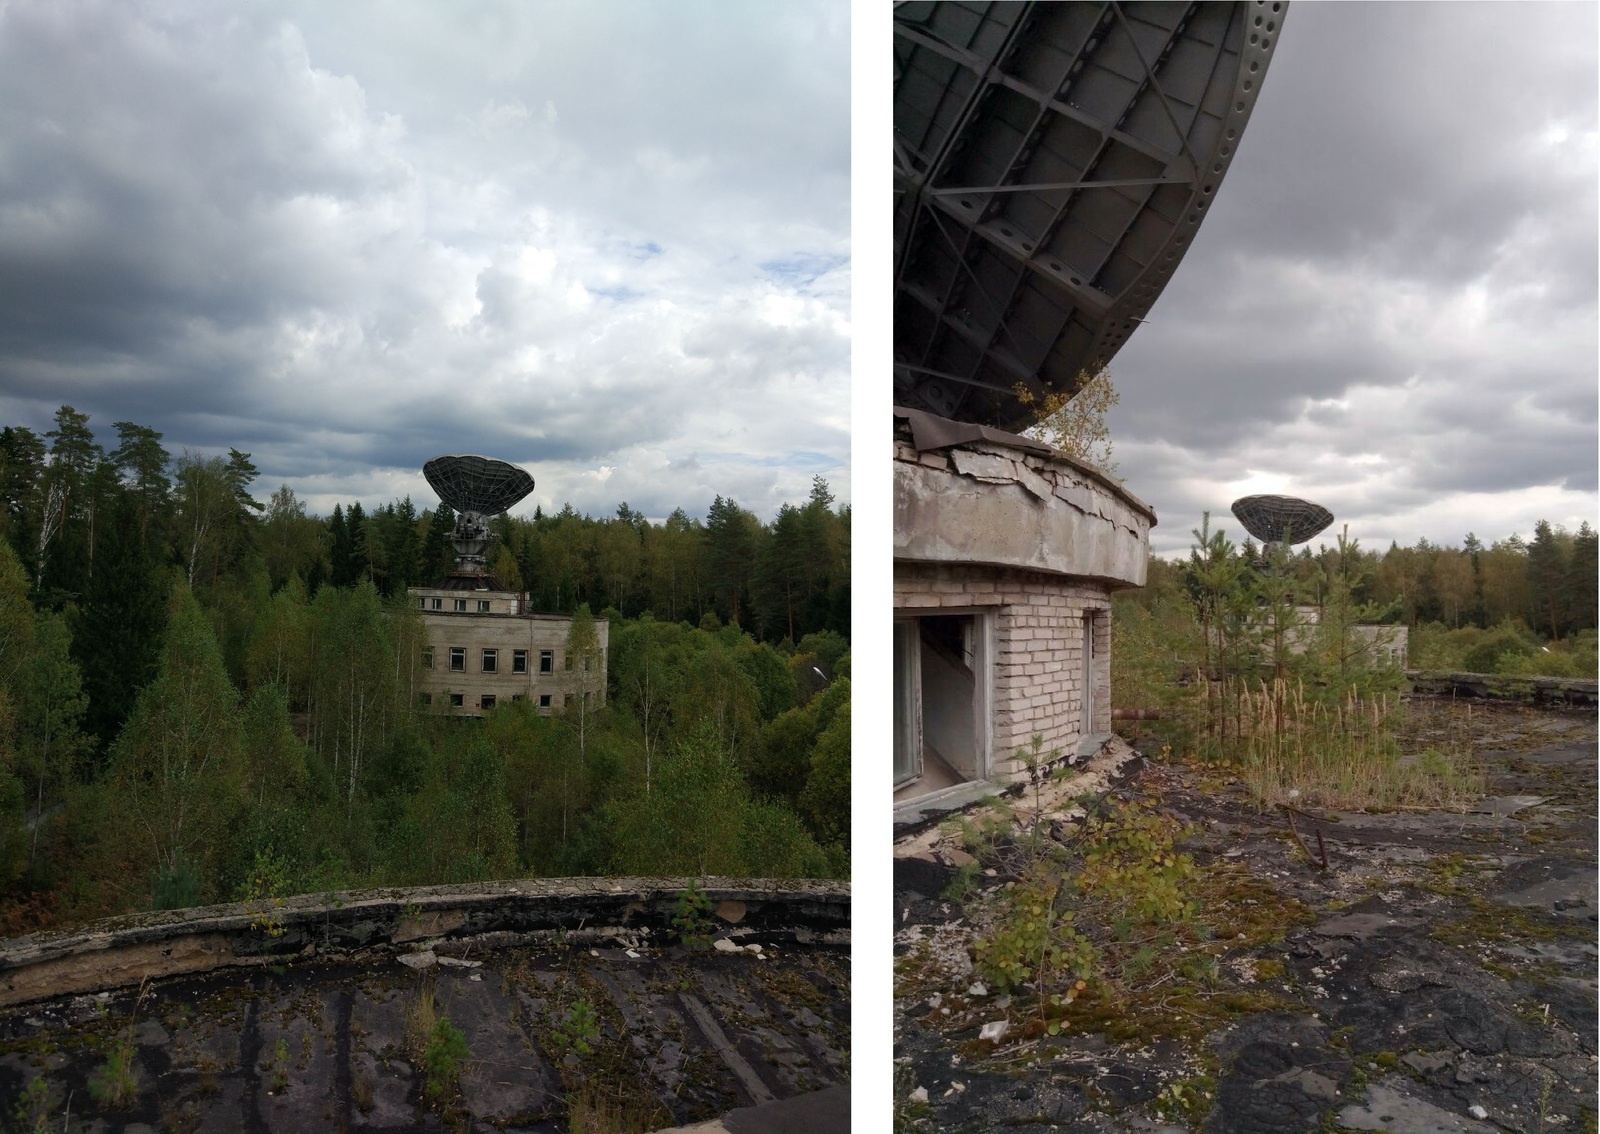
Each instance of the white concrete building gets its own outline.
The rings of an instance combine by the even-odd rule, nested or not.
[[[594,621],[600,650],[584,669],[582,660],[568,657],[567,644],[572,618],[566,615],[535,613],[528,609],[526,593],[499,590],[487,574],[447,578],[443,587],[409,589],[419,607],[429,643],[424,647],[421,694],[425,704],[446,712],[476,716],[504,701],[531,700],[544,713],[553,713],[585,694],[596,707],[605,699],[609,623],[600,617]]]
[[[905,821],[988,794],[1025,770],[1016,753],[1039,734],[1044,751],[1072,755],[1095,748],[1110,735],[1110,598],[1115,590],[1144,585],[1154,511],[1107,475],[1038,441],[917,411],[896,409],[894,448],[894,770],[896,821]]]

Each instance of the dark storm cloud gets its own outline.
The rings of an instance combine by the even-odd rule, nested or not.
[[[57,404],[75,404],[105,441],[116,419],[152,425],[172,450],[250,450],[269,488],[285,480],[323,511],[335,500],[411,494],[431,505],[419,464],[440,451],[485,452],[539,468],[540,492],[609,513],[612,489],[638,479],[667,507],[720,492],[765,512],[805,494],[819,450],[838,496],[848,498],[848,438],[835,407],[848,399],[848,9],[840,3],[789,4],[775,12],[708,4],[303,5],[287,1],[231,10],[201,4],[13,3],[0,7],[0,407],[9,422],[45,429]],[[722,455],[713,493],[685,455]]]
[[[1250,491],[1285,491],[1320,500],[1369,542],[1459,541],[1466,532],[1528,535],[1539,517],[1573,526],[1596,512],[1596,50],[1600,9],[1590,4],[1295,4],[1228,179],[1174,279],[1112,368],[1123,398],[1112,419],[1122,474],[1163,516],[1153,543],[1159,552],[1180,551],[1203,509],[1238,529],[1226,507]]]

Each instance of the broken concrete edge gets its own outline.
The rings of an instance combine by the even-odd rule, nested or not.
[[[1143,755],[1115,733],[1086,738],[1072,755],[1041,763],[1038,771],[1046,780],[1059,777],[1049,790],[1052,797],[1107,790],[1126,782],[1142,765]],[[1020,778],[1010,783],[974,780],[906,801],[894,809],[893,836],[896,857],[913,852],[913,840],[949,817],[1004,798],[1021,798],[1031,785],[1031,778]],[[1076,768],[1076,775],[1066,776],[1066,772]]]
[[[1459,672],[1442,673],[1407,670],[1405,676],[1414,695],[1519,701],[1593,709],[1600,705],[1600,681],[1584,679]]]
[[[850,884],[837,881],[657,878],[519,879],[476,884],[366,890],[123,916],[68,930],[49,931],[0,942],[0,1007],[70,994],[98,991],[228,966],[274,964],[315,956],[353,959],[425,945],[443,954],[545,941],[587,945],[659,937],[664,944],[677,938],[673,923],[685,891],[694,884],[710,903],[706,934],[762,944],[849,945]]]
[[[947,419],[923,410],[897,406],[893,410],[895,421],[906,421],[905,437],[918,452],[948,449],[976,442],[1036,455],[1066,465],[1110,491],[1147,517],[1151,527],[1156,525],[1157,517],[1153,507],[1132,492],[1125,483],[1098,466],[1070,454],[1042,440],[988,426],[981,426]],[[917,438],[932,426],[932,435]]]

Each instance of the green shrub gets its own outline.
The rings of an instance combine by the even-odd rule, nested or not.
[[[109,1048],[107,1060],[96,1074],[89,1079],[88,1090],[100,1109],[113,1111],[129,1109],[137,1099],[138,1085],[135,1063],[137,1051],[131,1038],[123,1037],[113,1042]]]
[[[424,1096],[433,1102],[441,1101],[456,1089],[461,1064],[470,1058],[470,1052],[463,1033],[451,1023],[447,1017],[440,1015],[435,1021],[429,1041],[423,1052],[423,1066],[425,1079]]]
[[[159,911],[191,908],[199,904],[200,878],[198,868],[180,850],[175,852],[171,861],[159,864],[153,882],[153,894],[152,909]]]

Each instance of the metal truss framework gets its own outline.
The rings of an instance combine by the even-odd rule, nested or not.
[[[1034,395],[1074,391],[1082,374],[1110,361],[1158,297],[1192,238],[1235,153],[1281,28],[1287,0],[1200,3],[992,2],[913,0],[895,8],[895,403],[1013,430],[1031,419],[1013,392],[1020,383]]]
[[[1279,495],[1254,495],[1241,498],[1233,502],[1230,509],[1249,534],[1267,545],[1282,543],[1293,545],[1307,541],[1326,529],[1334,518],[1331,512],[1320,505],[1299,498]]]
[[[485,553],[492,539],[485,520],[508,510],[534,489],[535,481],[525,470],[500,460],[476,455],[442,455],[429,460],[423,467],[424,476],[443,502],[459,513],[451,538],[457,557],[457,569],[470,574],[483,572]]]
[[[523,469],[497,459],[474,455],[446,455],[430,459],[423,467],[424,476],[441,499],[459,513],[476,513],[484,518],[506,512],[535,488],[534,479]]]

